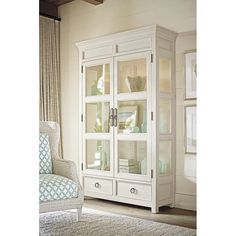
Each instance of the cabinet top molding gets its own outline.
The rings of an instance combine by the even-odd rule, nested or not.
[[[140,36],[145,36],[143,37],[151,36],[155,36],[156,33],[158,33],[158,36],[171,41],[175,41],[176,37],[177,37],[177,33],[174,32],[162,27],[155,24],[151,25],[128,30],[115,33],[107,35],[102,36],[98,36],[97,38],[90,39],[78,42],[75,43],[78,48],[85,48],[91,45],[91,44],[96,45],[96,44],[100,45],[102,44],[106,45],[108,43],[112,43],[112,42],[121,40],[125,37],[128,38],[128,37],[132,38]]]

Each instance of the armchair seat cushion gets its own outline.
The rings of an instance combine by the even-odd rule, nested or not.
[[[77,184],[73,181],[65,177],[53,174],[39,174],[39,201],[42,202],[48,201],[59,200],[78,197],[78,189]]]

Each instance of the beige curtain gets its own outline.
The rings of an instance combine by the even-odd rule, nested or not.
[[[39,31],[40,38],[40,69],[40,121],[54,121],[58,122],[61,127],[60,100],[60,85],[59,62],[59,30],[60,22],[46,17],[40,16],[40,33]],[[62,154],[61,148],[61,144],[59,153]]]

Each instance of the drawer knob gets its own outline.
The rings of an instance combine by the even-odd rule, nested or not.
[[[96,183],[95,184],[95,188],[99,188],[100,184],[98,182]]]
[[[138,191],[134,188],[131,188],[130,191],[130,193],[134,193],[133,194],[137,192]]]

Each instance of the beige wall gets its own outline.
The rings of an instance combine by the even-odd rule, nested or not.
[[[188,155],[184,154],[185,149],[184,142],[184,105],[192,105],[196,104],[196,101],[184,101],[185,92],[184,71],[184,54],[186,51],[196,49],[196,32],[186,32],[179,35],[176,41],[176,197],[176,207],[194,210],[196,209],[196,155]]]
[[[63,153],[65,159],[74,160],[78,166],[79,155],[78,132],[79,117],[78,110],[79,103],[78,89],[78,70],[78,53],[74,43],[79,41],[134,28],[153,24],[157,24],[177,32],[191,31],[196,29],[196,0],[117,0],[105,0],[103,5],[94,6],[79,0],[74,1],[59,7],[59,15],[62,19],[61,24],[61,36],[60,40],[61,60],[61,79],[62,129]],[[179,154],[177,158],[183,159],[183,156]],[[177,168],[179,173],[183,173]]]

